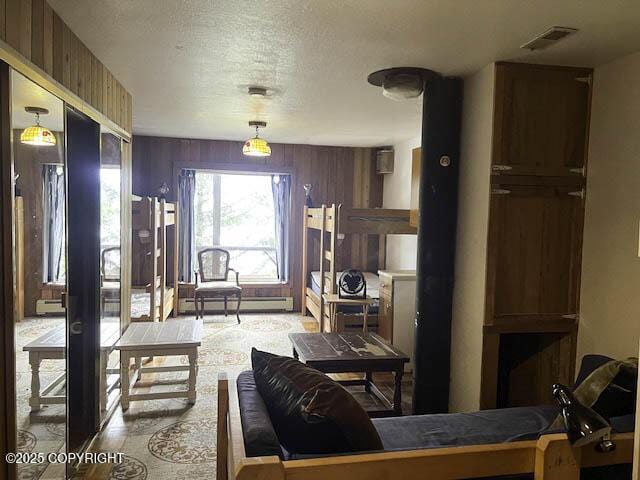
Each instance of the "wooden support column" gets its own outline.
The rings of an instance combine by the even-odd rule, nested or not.
[[[448,411],[449,391],[451,326],[457,209],[458,176],[460,156],[460,132],[462,93],[462,83],[461,79],[436,77],[425,82],[422,134],[422,165],[420,181],[420,205],[418,225],[418,249],[417,266],[414,383],[413,414],[443,413]]]

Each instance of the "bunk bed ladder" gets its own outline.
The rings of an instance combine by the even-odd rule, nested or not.
[[[159,271],[160,281],[160,303],[159,320],[164,321],[166,317],[165,305],[167,265],[166,261],[167,243],[167,231],[166,218],[167,214],[166,209],[166,199],[161,199],[159,203],[160,231],[160,241],[162,254],[159,259],[160,265]]]
[[[150,205],[151,235],[152,240],[151,253],[151,271],[150,294],[150,303],[149,318],[152,322],[156,320],[157,316],[156,309],[157,309],[156,292],[158,277],[158,234],[157,214],[158,204],[157,198],[152,198],[147,200]]]

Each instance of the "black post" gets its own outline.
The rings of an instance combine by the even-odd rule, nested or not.
[[[413,414],[441,413],[448,411],[450,363],[450,348],[456,224],[457,220],[457,196],[460,153],[460,131],[462,100],[462,80],[455,78],[438,78],[429,80],[425,83],[422,132],[422,163],[420,185],[417,267],[414,380]]]
[[[76,453],[85,449],[89,441],[99,429],[100,415],[99,400],[100,302],[100,125],[67,105],[65,131],[66,139],[67,205],[67,351],[67,451]]]

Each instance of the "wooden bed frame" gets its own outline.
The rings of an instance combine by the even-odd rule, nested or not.
[[[325,206],[314,208],[304,207],[302,252],[302,280],[301,311],[304,316],[308,310],[318,322],[320,331],[330,331],[329,313],[324,301],[309,285],[309,276],[314,266],[308,262],[309,249],[308,244],[309,230],[320,231],[320,260],[319,264],[320,276],[320,292],[337,293],[336,284],[336,255],[340,236],[347,234],[376,235],[380,238],[378,257],[379,268],[383,269],[385,265],[386,249],[386,234],[417,234],[417,228],[410,225],[410,210],[372,208],[350,208],[334,204],[329,207]],[[337,313],[336,318],[336,327],[338,331],[362,328],[362,316]],[[378,324],[378,315],[369,313],[368,320],[369,325],[375,331]],[[329,279],[324,278],[327,271]]]
[[[132,226],[134,241],[138,241],[144,255],[152,257],[149,282],[140,286],[133,286],[132,289],[144,289],[146,293],[150,295],[150,306],[148,314],[137,317],[132,317],[130,321],[165,321],[173,311],[173,317],[178,316],[178,267],[179,223],[177,203],[170,203],[163,199],[133,196],[132,205]],[[173,286],[167,286],[167,258],[168,230],[169,226],[173,226],[173,242],[175,254],[173,260]],[[156,292],[159,288],[160,292],[159,299],[156,298]]]
[[[593,444],[580,448],[572,448],[565,434],[554,434],[542,436],[537,440],[495,444],[347,455],[301,460],[283,461],[278,456],[256,457],[246,457],[235,384],[230,385],[225,374],[220,374],[218,381],[217,444],[217,480],[327,480],[391,480],[400,478],[404,480],[423,480],[427,474],[429,478],[441,480],[454,480],[507,475],[534,474],[535,480],[579,480],[581,468],[633,463],[633,433],[616,434],[612,438],[617,448],[611,453],[597,453]]]

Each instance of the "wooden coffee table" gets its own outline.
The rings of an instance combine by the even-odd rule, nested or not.
[[[302,362],[324,373],[364,373],[364,379],[338,381],[343,385],[348,386],[360,385],[364,386],[366,392],[373,394],[387,408],[376,410],[368,410],[369,415],[373,417],[402,415],[401,400],[401,382],[404,371],[404,364],[409,362],[409,357],[405,354],[386,342],[379,336],[375,334],[351,333],[290,333],[289,338],[293,347],[293,356]],[[394,394],[391,401],[383,394],[375,384],[372,377],[372,372],[393,372],[395,377]]]
[[[131,401],[174,398],[187,398],[190,405],[196,403],[196,380],[198,368],[198,348],[201,344],[202,332],[202,320],[173,320],[161,323],[153,322],[136,322],[131,324],[113,348],[121,352],[121,404],[123,410],[127,410]],[[140,393],[131,393],[143,373],[175,372],[176,371],[188,371],[187,390]],[[141,362],[141,357],[156,357],[159,356],[187,356],[189,365],[154,366],[144,367]],[[135,359],[134,372],[130,371],[131,358]]]

